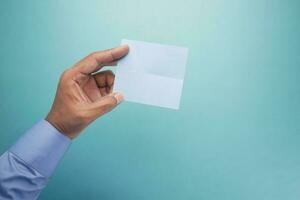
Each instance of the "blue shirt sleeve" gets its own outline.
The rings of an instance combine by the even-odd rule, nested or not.
[[[0,157],[0,199],[36,199],[41,191],[46,185],[49,178],[71,143],[70,139],[55,129],[50,123],[45,120],[41,120],[31,128],[6,152]]]

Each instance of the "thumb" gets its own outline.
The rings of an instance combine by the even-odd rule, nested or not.
[[[112,110],[119,104],[124,100],[124,96],[120,93],[112,93],[110,94],[100,98],[99,100],[95,101],[93,107],[95,108],[94,111],[94,117],[96,118],[101,116],[105,114],[106,113],[110,112]]]

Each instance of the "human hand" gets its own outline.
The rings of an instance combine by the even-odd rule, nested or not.
[[[92,122],[99,117],[110,111],[118,105],[123,99],[123,95],[119,93],[112,93],[114,81],[114,75],[112,71],[104,71],[97,73],[96,72],[104,66],[111,66],[116,65],[117,61],[128,53],[129,47],[126,45],[112,49],[93,53],[88,56],[70,68],[63,72],[60,78],[54,102],[50,111],[46,118],[46,120],[62,133],[72,139],[79,135],[80,132]]]

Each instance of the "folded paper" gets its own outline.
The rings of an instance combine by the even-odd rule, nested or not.
[[[169,108],[175,109],[179,109],[180,101],[182,90],[187,59],[188,51],[186,48],[145,42],[123,39],[121,43],[129,45],[130,50],[128,55],[119,61],[118,64],[114,86],[114,91],[123,93],[126,101],[128,101]]]

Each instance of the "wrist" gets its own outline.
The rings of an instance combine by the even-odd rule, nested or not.
[[[60,118],[55,113],[49,112],[45,119],[48,122],[56,129],[62,134],[66,136],[71,139],[75,138],[71,136],[74,134],[69,133],[67,130],[66,126],[60,121],[56,119]]]

